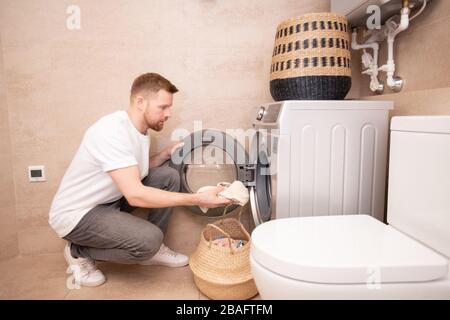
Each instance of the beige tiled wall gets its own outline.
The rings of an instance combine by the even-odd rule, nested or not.
[[[449,57],[450,45],[450,37],[448,33],[450,26],[450,1],[444,0],[433,0],[427,6],[424,12],[412,21],[408,29],[398,35],[395,42],[394,52],[396,68],[396,75],[401,76],[405,81],[405,85],[401,93],[394,93],[386,88],[384,94],[380,96],[373,95],[369,88],[369,77],[365,76],[359,81],[360,76],[355,72],[357,66],[355,63],[353,80],[359,83],[361,98],[366,99],[382,100],[386,99],[394,101],[394,109],[390,115],[419,115],[450,114],[450,61]],[[385,64],[387,55],[385,41],[380,48],[380,64]],[[382,79],[385,82],[385,72]]]
[[[0,259],[12,257],[18,253],[18,229],[16,221],[13,173],[11,139],[10,140],[9,116],[7,102],[2,51],[0,50],[0,220]],[[1,49],[1,36],[0,38],[0,48]]]
[[[2,133],[5,133],[3,115],[8,112],[12,149],[5,161],[13,162],[12,176],[3,186],[11,193],[14,178],[16,195],[15,208],[17,217],[19,246],[21,254],[53,252],[61,250],[63,243],[48,226],[47,218],[50,202],[86,128],[103,115],[127,107],[129,88],[133,79],[142,72],[159,72],[174,82],[180,90],[175,97],[173,110],[174,114],[163,132],[152,136],[152,153],[167,145],[174,129],[183,128],[193,131],[193,120],[203,120],[203,127],[226,128],[248,128],[259,104],[272,100],[268,90],[270,61],[276,25],[283,19],[308,12],[329,11],[329,0],[245,0],[215,1],[211,0],[3,0],[0,4],[0,31],[4,63],[5,86],[8,99],[8,109],[2,100]],[[194,247],[202,226],[207,221],[179,208],[174,213],[167,241],[175,247],[188,252]],[[47,182],[30,184],[27,180],[27,168],[29,164],[46,165]],[[67,7],[74,4],[81,8],[81,30],[66,29]],[[14,216],[14,202],[8,203],[10,221]],[[16,239],[15,232],[7,239]],[[0,233],[7,227],[2,223]]]

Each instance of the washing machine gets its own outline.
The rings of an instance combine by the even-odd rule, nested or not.
[[[183,138],[184,146],[173,153],[169,165],[180,173],[180,192],[194,193],[204,186],[215,186],[221,182],[232,182],[239,179],[242,183],[250,189],[254,186],[255,174],[254,166],[245,147],[245,132],[243,137],[238,137],[225,132],[213,129],[207,129],[194,132]],[[212,208],[206,212],[202,212],[198,206],[188,206],[187,208],[194,213],[199,215],[213,218],[222,216],[224,212],[224,207]],[[238,205],[231,205],[227,212],[230,213],[238,207]],[[249,134],[253,137],[252,133]]]
[[[325,101],[293,100],[265,104],[260,107],[250,130],[248,147],[243,146],[239,139],[226,133],[214,130],[205,130],[193,133],[184,139],[185,147],[177,153],[177,161],[172,160],[170,165],[180,172],[182,192],[194,192],[204,185],[213,185],[221,181],[241,180],[249,189],[251,212],[256,225],[272,219],[303,216],[358,214],[367,214],[384,221],[384,206],[389,110],[393,109],[392,101],[329,100]],[[207,216],[216,217],[222,214],[223,208],[208,209]],[[205,215],[196,207],[189,207],[193,212]]]

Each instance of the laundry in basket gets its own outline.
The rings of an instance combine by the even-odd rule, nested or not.
[[[201,234],[199,245],[191,256],[189,264],[194,276],[195,283],[200,291],[211,299],[237,300],[248,299],[256,295],[258,292],[251,273],[249,256],[250,252],[251,237],[241,222],[242,207],[239,213],[238,219],[232,218],[224,218],[211,224],[206,225]],[[222,246],[223,241],[227,242],[227,245]],[[227,209],[227,206],[224,211],[224,216]]]

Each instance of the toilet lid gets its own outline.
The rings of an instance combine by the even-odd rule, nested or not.
[[[324,283],[374,283],[428,281],[445,276],[448,272],[448,260],[415,240],[404,235],[398,231],[368,215],[342,215],[338,216],[302,217],[273,220],[256,227],[252,234],[251,254],[255,261],[271,271],[286,277],[304,281]]]

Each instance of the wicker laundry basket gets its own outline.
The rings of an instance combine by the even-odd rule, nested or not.
[[[278,26],[275,38],[275,43],[272,58],[270,84],[270,92],[275,101],[287,100],[337,100],[344,99],[351,87],[350,47],[348,23],[345,16],[335,13],[311,13],[283,21]]]
[[[189,264],[194,276],[194,280],[200,291],[211,299],[226,300],[240,300],[252,298],[258,293],[251,273],[249,257],[250,251],[251,237],[240,221],[240,213],[239,219],[231,218],[222,219],[212,224],[208,224],[202,231],[199,244],[195,252],[191,255]],[[230,242],[230,247],[222,247],[212,243],[212,241],[222,236]],[[244,240],[248,243],[238,248],[233,248],[231,245],[231,239],[240,240]]]

